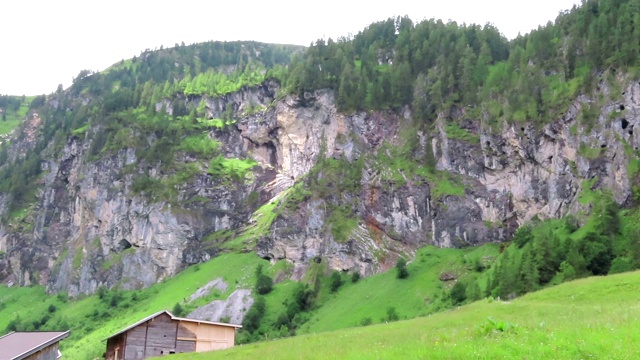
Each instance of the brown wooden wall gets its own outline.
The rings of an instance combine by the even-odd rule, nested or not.
[[[23,359],[26,360],[57,360],[58,350],[58,343],[55,343]]]
[[[145,352],[146,336],[149,322],[146,322],[126,332],[126,347],[124,353],[124,359],[128,360],[132,360],[145,359]]]
[[[148,322],[148,328],[147,330],[145,354],[147,357],[164,355],[169,354],[170,350],[175,350],[177,329],[177,322],[171,320],[170,316],[166,314],[161,314]]]
[[[125,334],[120,334],[107,340],[107,350],[105,354],[105,360],[124,360],[124,356]],[[115,356],[117,352],[117,357]]]

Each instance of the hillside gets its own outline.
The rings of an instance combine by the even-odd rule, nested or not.
[[[448,311],[411,320],[301,336],[240,346],[229,350],[192,355],[176,355],[177,359],[242,359],[259,357],[266,359],[366,359],[374,358],[485,359],[513,358],[540,359],[566,359],[587,358],[610,359],[634,359],[640,356],[640,351],[636,345],[640,335],[637,327],[640,311],[637,305],[639,299],[640,273],[635,272],[620,275],[582,279],[526,295],[510,302],[483,300]]]
[[[26,330],[72,328],[72,335],[61,344],[65,357],[72,359],[87,359],[99,357],[104,351],[106,337],[155,312],[165,309],[185,315],[199,307],[214,301],[231,303],[232,294],[245,289],[250,292],[254,289],[256,266],[263,264],[265,274],[276,279],[286,279],[293,269],[283,261],[271,265],[252,254],[226,254],[204,263],[190,267],[175,277],[143,290],[128,291],[100,289],[97,294],[79,299],[69,299],[67,293],[60,293],[56,296],[48,296],[41,287],[8,288],[0,285],[0,313],[8,315],[0,317],[0,328],[9,330],[22,329]],[[355,282],[345,278],[345,282],[338,291],[331,291],[331,279],[326,267],[321,267],[316,275],[318,286],[313,308],[298,314],[310,317],[309,326],[300,332],[308,332],[357,326],[367,317],[372,324],[384,322],[389,307],[393,307],[400,318],[407,319],[431,313],[450,306],[447,293],[452,283],[437,280],[442,272],[451,272],[462,279],[477,276],[471,265],[478,259],[490,264],[497,255],[497,246],[486,246],[481,248],[464,250],[427,247],[420,252],[420,260],[408,265],[409,278],[405,280],[396,279],[393,273],[380,274]],[[297,283],[285,280],[276,284],[271,292],[264,296],[266,307],[263,323],[268,337],[278,337],[289,334],[288,328],[284,333],[270,327],[287,308],[287,299],[293,298]],[[354,306],[354,301],[367,297],[371,300],[359,305],[359,311],[347,316],[340,314]],[[222,279],[227,285],[226,289],[212,288],[205,292],[208,283]],[[224,310],[222,315],[237,323],[234,310]],[[246,297],[240,300],[240,306],[250,307],[254,300]],[[326,313],[334,313],[334,317],[325,320]],[[190,299],[197,293],[203,296]]]
[[[307,48],[251,42],[210,42],[143,52],[100,72],[80,71],[72,86],[33,99],[1,98],[14,115],[27,117],[0,148],[0,284],[0,331],[73,327],[69,346],[74,357],[91,356],[97,338],[150,310],[176,307],[178,313],[244,324],[237,341],[245,343],[429,314],[483,298],[512,299],[537,290],[584,277],[614,274],[640,268],[640,139],[635,128],[640,121],[640,0],[589,0],[526,35],[508,42],[495,27],[398,17],[375,23],[350,37],[318,40]],[[234,281],[210,297],[190,299],[194,290],[219,277]],[[44,301],[30,314],[18,305],[27,296]],[[221,314],[203,306],[221,307],[221,301],[234,302],[232,309]],[[397,279],[394,273],[409,269],[409,278]],[[175,292],[156,293],[165,287],[176,286]]]

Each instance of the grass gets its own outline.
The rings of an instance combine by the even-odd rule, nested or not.
[[[595,176],[594,178],[583,180],[581,184],[581,191],[578,200],[582,205],[586,205],[595,201],[598,195],[598,193],[592,189],[595,184],[598,180]]]
[[[225,158],[220,155],[214,158],[210,161],[208,173],[213,176],[226,178],[229,177],[238,180],[244,180],[246,175],[257,163],[255,160],[249,158],[245,159],[229,158]]]
[[[259,209],[255,211],[250,222],[246,227],[242,229],[240,234],[231,240],[224,243],[223,248],[229,250],[240,251],[244,251],[244,249],[252,249],[260,236],[268,234],[271,224],[275,219],[277,215],[276,208],[279,200],[275,199],[260,207]]]
[[[87,124],[83,126],[78,128],[71,131],[72,135],[77,136],[84,135],[88,129],[89,128],[89,124]]]
[[[275,359],[384,359],[407,358],[452,359],[635,359],[640,356],[640,330],[637,325],[640,318],[640,271],[605,277],[596,277],[579,280],[536,292],[508,302],[482,300],[454,310],[411,320],[295,337],[281,340],[239,346],[229,350],[196,354],[175,355],[176,359],[241,359],[248,358]]]
[[[428,173],[427,178],[431,187],[431,195],[432,199],[438,199],[444,195],[463,196],[464,194],[464,186],[457,175],[447,171],[441,171],[435,170]]]
[[[448,122],[445,127],[445,131],[448,138],[461,140],[473,144],[479,144],[481,138],[476,134],[474,134],[467,130],[462,128],[456,123]]]
[[[579,147],[578,150],[578,154],[588,159],[595,159],[599,158],[602,154],[602,149],[599,147],[590,146],[586,144],[581,142]]]
[[[226,120],[218,118],[210,119],[198,118],[197,120],[201,127],[208,128],[215,128],[220,130],[225,128],[225,127],[233,124],[237,121],[233,120]]]

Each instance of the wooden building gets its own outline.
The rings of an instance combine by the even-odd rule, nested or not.
[[[64,332],[12,332],[0,337],[0,360],[57,360],[62,356],[59,350],[59,342],[69,335],[70,331]]]
[[[145,359],[151,357],[178,353],[211,351],[234,347],[236,330],[242,326],[229,324],[176,317],[168,311],[161,311],[143,319],[111,336],[107,340],[107,349],[105,355],[105,360],[124,360]]]

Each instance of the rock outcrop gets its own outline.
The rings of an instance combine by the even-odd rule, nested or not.
[[[215,257],[220,247],[203,239],[213,232],[246,228],[255,209],[269,201],[281,202],[267,231],[259,235],[255,249],[259,256],[273,260],[286,259],[294,264],[293,278],[300,280],[311,262],[325,262],[330,268],[369,275],[392,267],[399,256],[411,257],[415,249],[426,244],[454,247],[509,240],[517,227],[534,217],[553,218],[586,209],[577,199],[584,186],[610,189],[619,204],[631,202],[633,185],[628,166],[640,143],[632,131],[640,123],[640,84],[629,84],[617,101],[607,101],[590,130],[578,120],[582,105],[595,100],[581,95],[564,116],[538,129],[531,124],[503,124],[500,131],[485,129],[479,119],[467,119],[463,109],[453,114],[462,131],[473,134],[475,141],[449,136],[445,118],[440,116],[432,130],[416,131],[408,107],[398,111],[346,114],[338,113],[331,90],[304,94],[303,100],[295,96],[276,97],[277,83],[270,82],[217,98],[184,98],[185,106],[204,106],[208,118],[217,118],[230,107],[236,122],[223,128],[211,128],[208,135],[222,144],[219,153],[226,158],[252,158],[258,163],[245,178],[230,183],[206,174],[208,163],[185,154],[174,154],[177,162],[194,164],[202,173],[176,186],[180,206],[132,190],[141,173],[158,180],[168,177],[157,164],[142,164],[134,149],[124,149],[96,160],[88,154],[99,127],[89,128],[84,136],[68,137],[59,156],[49,157],[42,165],[46,175],[42,178],[36,204],[22,221],[0,226],[0,282],[24,285],[43,284],[52,292],[66,290],[72,295],[94,292],[101,285],[129,289],[145,287],[177,273],[186,266]],[[331,160],[350,170],[356,180],[340,189],[316,194],[312,185],[327,180],[329,172],[317,164]],[[393,166],[394,150],[407,142],[407,128],[417,140],[406,158],[414,161],[418,169],[427,167],[429,158],[449,180]],[[26,148],[42,121],[34,116],[16,136],[15,147]],[[350,221],[337,239],[336,219],[343,214]],[[446,181],[454,182],[458,190],[446,190]],[[157,106],[171,113],[170,101]],[[600,92],[611,91],[603,84]]]

